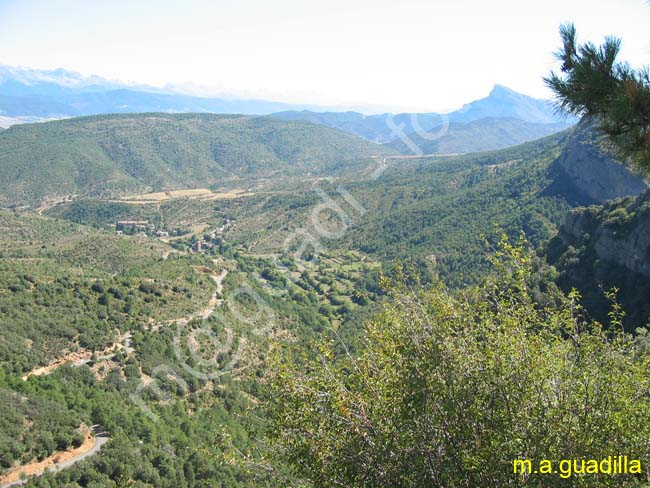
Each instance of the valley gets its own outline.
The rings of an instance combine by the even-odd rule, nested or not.
[[[0,413],[15,422],[0,431],[3,442],[4,482],[11,483],[23,474],[38,475],[47,467],[56,469],[30,481],[28,485],[55,477],[72,479],[92,473],[101,480],[104,462],[113,464],[127,452],[136,457],[141,441],[132,434],[119,434],[127,423],[150,431],[152,443],[139,468],[129,476],[143,476],[161,462],[160,456],[180,465],[208,466],[203,452],[218,437],[226,450],[230,436],[238,436],[237,449],[254,448],[242,435],[262,427],[256,420],[233,420],[233,413],[257,409],[264,395],[260,389],[266,375],[266,353],[269,341],[280,340],[304,344],[333,327],[345,334],[358,312],[372,303],[379,292],[377,282],[366,292],[358,285],[369,281],[365,260],[352,256],[327,259],[321,266],[291,264],[285,259],[285,267],[279,274],[272,258],[253,257],[238,252],[222,243],[205,251],[191,253],[189,244],[138,235],[116,235],[114,230],[88,227],[46,217],[64,205],[80,205],[81,199],[44,209],[41,216],[29,211],[0,211],[3,229],[10,231],[1,242],[4,283],[0,291],[2,335],[0,393]],[[259,487],[260,474],[256,472],[248,482],[242,481],[239,468],[226,466],[209,475]],[[79,422],[98,424],[111,438],[97,437],[94,444],[77,436]],[[252,324],[237,318],[252,305],[262,302],[267,314]],[[160,435],[173,436],[175,446],[186,446],[187,453],[164,454],[165,445],[153,440]],[[169,430],[170,414],[179,427],[202,433],[178,444],[177,434]],[[14,299],[20,301],[23,315],[6,315]],[[193,205],[215,204],[214,200],[190,200]],[[225,400],[231,406],[226,410],[216,406]],[[57,316],[56,307],[65,307],[65,315]],[[83,320],[77,324],[67,319],[75,315]],[[132,206],[158,207],[158,202]],[[62,406],[57,403],[61,397],[69,398]],[[85,458],[92,464],[74,463]],[[222,351],[217,361],[214,351]],[[102,446],[101,455],[92,456]]]
[[[416,155],[398,154],[327,128],[329,143],[313,142],[304,135],[323,130],[312,126],[280,126],[247,118],[144,115],[62,121],[16,131],[17,137],[39,139],[41,132],[81,134],[59,143],[60,155],[70,154],[91,138],[121,173],[91,173],[88,180],[75,179],[67,194],[52,195],[48,181],[23,181],[32,161],[5,186],[6,210],[0,210],[0,366],[0,413],[10,422],[0,423],[2,482],[20,482],[20,474],[33,475],[25,486],[83,485],[92,479],[99,487],[134,480],[147,486],[194,486],[198,479],[219,479],[226,486],[277,486],[277,480],[293,476],[283,461],[268,467],[267,412],[281,358],[297,355],[307,362],[319,356],[324,340],[341,357],[361,349],[368,318],[380,313],[392,300],[390,284],[402,281],[426,288],[444,282],[454,294],[481,282],[493,269],[488,252],[498,247],[504,233],[515,241],[523,232],[532,248],[542,249],[555,236],[566,215],[577,203],[571,185],[580,184],[554,168],[583,129],[572,129],[515,147],[478,153]],[[540,262],[533,288],[538,299],[549,303],[558,299],[552,271]],[[174,154],[154,145],[180,134],[196,142],[196,129],[211,136]],[[206,161],[204,177],[185,157],[197,162],[203,147],[218,147],[220,156]],[[238,138],[263,140],[263,144],[234,163],[230,147],[253,147]],[[151,175],[171,173],[180,184],[168,189]],[[68,159],[48,157],[54,174],[60,175]],[[95,425],[106,437],[80,433],[79,425]],[[617,186],[622,195],[635,193],[636,182]],[[134,128],[152,136],[145,146],[133,133]],[[14,157],[24,149],[16,145],[2,157]],[[132,128],[118,137],[97,135],[123,131],[123,123]],[[12,130],[4,141],[5,147],[14,145]],[[274,148],[277,159],[266,160],[268,148]],[[288,152],[286,139],[297,145]],[[334,143],[337,155],[327,155]]]
[[[288,179],[267,183],[264,189],[254,189],[243,198],[214,200],[202,197],[154,201],[138,200],[138,206],[124,206],[127,200],[109,202],[98,200],[65,202],[47,211],[47,215],[105,229],[112,229],[117,221],[132,219],[152,222],[165,232],[182,233],[172,240],[179,246],[191,247],[194,239],[201,238],[194,229],[199,225],[204,229],[223,229],[216,240],[249,253],[286,254],[301,243],[288,241],[305,232],[317,240],[320,247],[337,252],[353,249],[385,261],[408,258],[420,260],[436,254],[437,272],[452,284],[472,281],[486,264],[481,255],[482,239],[493,239],[500,233],[496,226],[514,236],[523,230],[534,245],[551,238],[572,204],[569,194],[547,192],[555,178],[549,169],[551,163],[559,154],[569,135],[564,133],[515,148],[469,155],[389,156],[378,158],[361,173],[344,174],[327,179]]]
[[[574,0],[466,2],[288,1],[119,0],[108,2],[0,0],[0,488],[650,488],[650,71],[647,66],[649,1]]]
[[[535,302],[547,307],[561,303],[575,273],[597,268],[589,240],[568,229],[565,216],[580,205],[634,195],[647,186],[641,177],[625,169],[594,135],[594,126],[585,122],[566,130],[552,121],[553,129],[511,139],[501,134],[494,145],[483,129],[489,126],[498,132],[512,120],[472,119],[471,113],[484,113],[480,102],[441,141],[417,140],[423,154],[413,154],[397,140],[379,145],[318,122],[212,114],[142,114],[106,115],[14,126],[0,135],[0,328],[0,480],[32,486],[151,486],[169,488],[196,486],[273,487],[295,476],[287,461],[277,458],[268,444],[278,394],[287,395],[298,375],[283,377],[288,359],[305,366],[324,356],[334,365],[366,350],[368,328],[396,303],[415,303],[407,289],[434,293],[440,286],[451,301],[478,294],[498,269],[493,258],[523,237],[532,268],[527,287]],[[602,317],[602,301],[595,289],[582,282],[590,310]],[[632,288],[646,289],[645,278],[637,278],[625,288],[624,307],[638,307]],[[589,180],[570,169],[584,161],[584,153],[591,154]],[[643,310],[624,323],[629,330],[649,318]],[[626,219],[641,218],[641,211],[626,203]],[[608,267],[607,282],[614,285],[622,270]],[[600,217],[609,221],[622,212],[617,204]],[[97,436],[79,426],[96,425]],[[484,128],[468,136],[477,124]]]

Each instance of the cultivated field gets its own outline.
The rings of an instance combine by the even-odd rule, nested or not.
[[[252,195],[254,194],[238,188],[228,192],[214,192],[208,189],[186,189],[184,190],[175,190],[136,195],[125,197],[112,201],[121,203],[140,204],[162,203],[163,202],[176,199],[215,200],[219,200],[234,199]]]

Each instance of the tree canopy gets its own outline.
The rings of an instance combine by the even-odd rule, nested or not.
[[[650,171],[650,72],[648,68],[634,69],[624,62],[617,61],[621,46],[621,39],[608,36],[600,47],[591,42],[579,44],[577,40],[576,27],[572,24],[561,25],[560,32],[563,46],[555,55],[562,64],[560,74],[553,72],[544,80],[555,93],[558,105],[561,109],[569,113],[597,117],[602,121],[601,127],[610,137],[625,157],[629,158],[631,162],[646,173]]]
[[[507,244],[494,256],[498,276],[477,287],[454,296],[441,285],[426,291],[414,291],[408,286],[397,286],[383,313],[369,322],[360,352],[336,356],[329,345],[324,346],[320,357],[312,361],[298,360],[279,369],[271,407],[275,418],[274,440],[299,477],[318,487],[362,487],[591,486],[636,486],[643,480],[630,476],[575,476],[567,480],[558,475],[514,474],[514,459],[551,460],[601,458],[623,451],[646,462],[650,404],[647,396],[649,359],[640,340],[622,332],[616,306],[612,314],[613,327],[609,331],[584,319],[574,294],[555,305],[540,306],[530,293],[531,259],[520,247]]]

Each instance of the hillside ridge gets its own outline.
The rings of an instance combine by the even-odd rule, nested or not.
[[[200,188],[230,184],[243,185],[245,181],[282,176],[328,175],[367,167],[372,157],[389,154],[390,150],[338,130],[305,122],[239,115],[146,113],[93,116],[34,124],[16,125],[0,133],[0,205],[40,205],[44,199],[72,195],[105,197],[170,190]]]

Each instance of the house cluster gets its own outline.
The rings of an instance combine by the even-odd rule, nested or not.
[[[191,249],[192,252],[200,253],[208,250],[213,248],[215,244],[212,242],[204,239],[200,239],[193,243],[190,249]]]
[[[191,244],[190,250],[197,253],[204,252],[211,249],[223,239],[223,235],[226,229],[233,225],[233,224],[236,219],[224,218],[220,226],[211,232],[204,235],[202,239],[197,240]]]
[[[117,234],[124,235],[144,235],[161,239],[169,238],[171,236],[176,237],[188,234],[187,230],[180,229],[164,230],[156,229],[155,225],[146,220],[122,220],[116,222],[115,227]],[[190,251],[199,253],[205,252],[213,248],[222,241],[225,231],[233,225],[236,219],[232,218],[224,218],[219,226],[212,231],[205,234],[201,237],[196,236],[191,239],[190,244]]]

